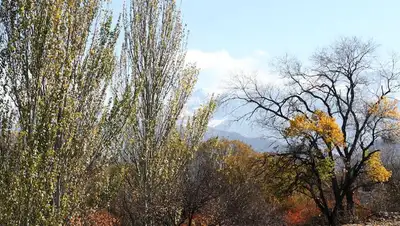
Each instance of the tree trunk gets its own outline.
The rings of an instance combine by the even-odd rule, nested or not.
[[[328,222],[330,226],[338,226],[339,224],[338,216],[337,213],[332,212],[332,213],[327,216]]]
[[[324,214],[325,218],[330,226],[336,226],[338,225],[337,212],[335,209],[332,210],[332,212],[328,206],[323,206],[325,207],[320,206],[320,211]]]
[[[189,216],[188,226],[192,226],[192,218],[193,218],[191,213]]]
[[[343,203],[343,199],[340,199],[340,197],[337,197],[335,203],[336,207],[334,208],[336,208],[334,213],[333,214],[335,217],[337,222],[339,222],[339,219],[342,219],[345,214],[345,209]]]
[[[56,186],[56,190],[54,194],[54,207],[58,210],[61,206],[61,178],[59,174],[57,177]]]
[[[355,216],[354,201],[353,197],[353,193],[354,192],[350,191],[346,193],[346,210],[347,216],[349,221],[353,221]]]

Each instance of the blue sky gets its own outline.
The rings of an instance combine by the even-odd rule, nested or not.
[[[197,88],[205,88],[215,92],[228,79],[231,74],[240,71],[248,72],[257,71],[267,81],[272,81],[276,78],[269,72],[268,64],[271,58],[283,55],[287,53],[294,55],[305,61],[315,49],[328,45],[341,36],[356,36],[366,39],[374,39],[377,44],[381,44],[381,53],[400,52],[400,1],[352,0],[323,1],[311,0],[296,1],[281,0],[182,0],[182,9],[183,19],[190,31],[188,50],[188,60],[197,62],[198,66],[202,69]],[[123,5],[121,0],[114,0],[113,8],[118,9]]]
[[[182,9],[185,22],[187,22],[191,33],[189,47],[206,51],[214,51],[222,49],[228,50],[233,56],[238,57],[248,54],[254,50],[261,49],[272,55],[278,55],[288,52],[301,56],[307,55],[317,47],[331,43],[338,36],[349,36],[355,35],[375,39],[379,43],[389,47],[399,48],[400,39],[399,27],[400,23],[400,1],[394,1],[359,0],[335,1],[317,1],[305,0],[301,1],[269,0],[184,0]]]

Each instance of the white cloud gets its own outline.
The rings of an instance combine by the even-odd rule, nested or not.
[[[203,89],[208,92],[219,93],[225,88],[227,83],[235,73],[257,73],[259,78],[264,82],[273,82],[277,80],[277,76],[272,75],[269,71],[267,66],[269,62],[267,52],[260,50],[255,50],[253,53],[246,56],[236,57],[232,56],[228,51],[224,50],[210,52],[206,52],[199,50],[188,50],[186,60],[188,62],[195,63],[201,69],[198,82],[196,89]]]
[[[225,50],[218,51],[214,52],[205,52],[198,50],[189,50],[187,53],[187,61],[192,62],[196,62],[199,67],[204,70],[209,69],[214,69],[225,70],[243,68],[250,67],[256,64],[257,59],[253,57],[248,57],[234,58],[230,53]]]
[[[221,124],[227,120],[225,119],[211,119],[208,124],[208,126],[213,128]]]

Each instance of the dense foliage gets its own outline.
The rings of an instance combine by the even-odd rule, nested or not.
[[[372,63],[375,46],[357,39],[343,39],[331,47],[316,53],[313,57],[312,67],[304,69],[298,61],[284,59],[279,69],[291,87],[277,91],[250,78],[236,78],[237,85],[224,101],[239,100],[254,107],[248,116],[280,135],[285,144],[275,153],[259,153],[241,141],[215,138],[203,140],[209,121],[217,105],[213,96],[189,116],[183,116],[183,110],[196,84],[199,69],[186,61],[187,30],[175,0],[129,0],[121,15],[117,16],[107,9],[107,0],[0,0],[0,225],[211,225],[215,226],[337,224],[358,219],[371,212],[400,210],[400,162],[395,150],[400,128],[400,112],[394,94],[399,87],[395,61],[388,67],[378,67]],[[366,192],[375,196],[372,200],[362,196]]]

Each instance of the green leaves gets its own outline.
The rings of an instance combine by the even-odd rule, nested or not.
[[[326,181],[330,180],[332,176],[333,176],[335,163],[334,160],[333,160],[329,158],[325,158],[323,159],[319,159],[317,163],[316,164],[316,168],[322,181]]]
[[[112,27],[112,15],[99,10],[102,4],[101,0],[55,1],[15,1],[7,0],[1,2],[1,19],[5,38],[2,41],[4,55],[0,79],[6,83],[0,90],[1,99],[10,101],[0,106],[0,112],[12,112],[9,116],[5,114],[0,115],[2,125],[0,143],[1,147],[0,184],[0,224],[23,225],[55,225],[63,223],[66,217],[83,214],[93,206],[87,205],[87,199],[98,199],[90,193],[90,184],[95,183],[100,187],[107,183],[107,177],[103,177],[110,160],[111,148],[118,140],[123,125],[133,104],[128,96],[116,97],[111,105],[106,105],[106,98],[112,85],[116,67],[115,48],[119,33],[119,26]]]
[[[132,88],[131,99],[137,99],[137,104],[127,123],[124,133],[124,140],[121,146],[121,158],[131,169],[126,177],[123,205],[125,212],[136,216],[125,216],[130,224],[145,225],[166,224],[164,223],[177,224],[174,219],[179,219],[181,215],[179,191],[186,165],[195,153],[207,127],[208,121],[215,107],[214,99],[198,110],[192,117],[181,120],[182,110],[193,90],[199,72],[197,68],[185,63],[186,45],[186,33],[181,22],[181,17],[174,0],[158,1],[132,0],[129,9],[124,12],[124,20],[125,36],[123,53],[121,59],[128,61],[121,77],[124,82],[122,86]],[[131,213],[131,209],[137,209],[136,213]],[[130,219],[135,219],[133,223]],[[132,197],[132,193],[136,195]]]
[[[187,169],[187,164],[197,150],[215,106],[213,98],[190,117],[179,124],[183,108],[193,89],[199,72],[196,67],[185,63],[186,32],[183,25],[175,1],[153,1],[133,0],[129,11],[124,14],[125,37],[119,60],[115,57],[115,50],[120,33],[120,20],[114,27],[112,14],[102,9],[102,0],[47,0],[41,1],[19,0],[5,0],[1,2],[0,14],[3,37],[0,44],[2,60],[0,75],[0,124],[0,224],[23,225],[60,225],[68,219],[82,216],[94,209],[107,206],[112,198],[118,194],[120,186],[129,187],[127,194],[128,205],[143,202],[145,208],[138,220],[152,225],[156,216],[173,216],[173,225],[180,216],[179,186],[183,179],[182,173]],[[160,201],[165,201],[165,205],[159,206]]]

